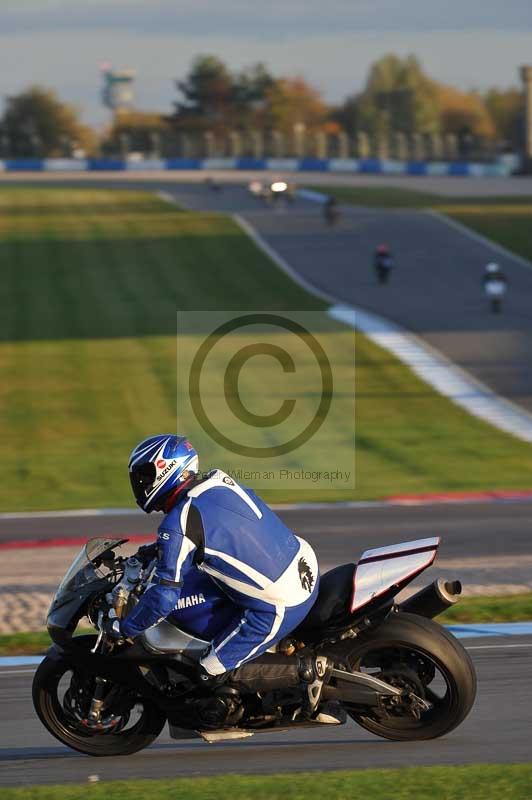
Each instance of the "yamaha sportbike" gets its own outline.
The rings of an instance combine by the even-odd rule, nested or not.
[[[442,736],[457,727],[469,713],[475,699],[476,681],[473,665],[462,645],[432,618],[459,598],[461,583],[437,580],[398,605],[395,596],[435,560],[440,539],[432,538],[366,551],[358,562],[336,567],[322,576],[317,600],[303,623],[266,655],[239,668],[232,675],[239,678],[224,685],[201,687],[195,679],[196,664],[209,645],[179,624],[179,608],[203,602],[203,596],[182,597],[176,612],[132,641],[115,643],[102,632],[102,621],[112,608],[119,618],[133,608],[153,576],[156,559],[147,560],[141,547],[134,556],[116,554],[128,540],[92,539],[82,549],[63,578],[48,612],[47,623],[53,644],[35,673],[32,696],[39,719],[56,738],[75,750],[95,756],[131,754],[153,743],[167,722],[173,738],[201,736],[207,741],[243,738],[264,731],[342,723],[348,717],[370,732],[391,740],[421,740]],[[318,712],[309,719],[301,715],[301,683],[294,679],[293,663],[299,652],[327,665]],[[95,635],[74,635],[79,622],[88,617]]]

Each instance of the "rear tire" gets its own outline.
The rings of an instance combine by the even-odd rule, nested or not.
[[[390,616],[384,623],[368,634],[367,638],[354,648],[349,658],[349,667],[354,670],[364,666],[364,662],[376,665],[383,663],[382,678],[401,687],[401,681],[419,687],[419,691],[414,690],[415,694],[426,693],[424,698],[434,703],[432,709],[421,713],[418,720],[409,714],[395,716],[378,709],[367,712],[346,709],[355,722],[372,733],[391,740],[408,741],[437,738],[450,732],[464,720],[472,708],[476,694],[476,675],[472,661],[460,642],[434,621],[417,615],[400,612]],[[441,675],[446,686],[445,696],[438,699],[430,685],[436,675]],[[395,653],[397,667],[390,667],[390,661]],[[421,667],[416,677],[414,668],[416,664]]]
[[[72,665],[65,660],[45,658],[38,668],[34,677],[32,691],[34,707],[39,718],[43,724],[52,735],[68,747],[88,755],[97,756],[106,756],[129,755],[145,748],[157,738],[164,727],[166,716],[154,705],[140,698],[138,703],[142,705],[142,711],[139,719],[132,728],[116,731],[96,732],[85,729],[68,714],[58,694],[59,683],[64,674],[72,670]]]

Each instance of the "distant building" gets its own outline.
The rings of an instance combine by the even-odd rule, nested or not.
[[[101,65],[101,70],[103,79],[102,98],[103,104],[113,112],[113,114],[132,107],[135,99],[134,88],[135,71],[130,69],[116,70],[112,68],[110,64],[106,63]]]

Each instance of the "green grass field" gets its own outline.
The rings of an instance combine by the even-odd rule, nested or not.
[[[149,781],[138,780],[95,783],[80,785],[40,786],[24,788],[3,788],[2,800],[84,800],[89,797],[93,800],[136,800],[139,796],[146,800],[224,800],[228,798],[234,800],[306,800],[318,793],[333,800],[353,800],[364,796],[373,800],[529,800],[532,781],[532,764],[508,765],[482,764],[482,765],[371,770],[363,770],[346,772],[299,773],[258,776],[221,775],[216,777]]]
[[[219,215],[182,212],[145,192],[18,187],[0,189],[0,375],[0,431],[2,438],[2,480],[0,484],[0,511],[132,505],[125,466],[130,448],[147,434],[176,429],[176,387],[187,393],[176,374],[176,310],[252,309],[313,311],[347,390],[352,374],[351,333],[325,318],[323,304],[305,293],[274,267],[230,219]],[[323,488],[303,491],[289,484],[284,490],[260,491],[267,499],[279,501],[377,498],[394,493],[487,488],[526,488],[532,485],[532,467],[528,446],[477,421],[436,394],[389,354],[356,335],[356,491]],[[329,441],[351,449],[353,416],[339,411],[332,415]],[[318,446],[301,460],[297,451],[286,458],[287,467],[314,468],[325,465],[328,455]],[[212,447],[198,426],[187,431],[203,454],[203,467],[214,466]],[[258,360],[248,377],[258,398],[268,382]],[[227,459],[223,468],[238,467],[238,459]],[[300,401],[312,405],[312,391]],[[229,412],[226,417],[229,432],[233,423]]]

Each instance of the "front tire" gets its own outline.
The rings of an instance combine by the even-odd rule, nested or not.
[[[476,696],[476,674],[470,657],[459,641],[434,621],[417,615],[400,612],[392,615],[354,648],[349,658],[349,667],[353,670],[366,670],[392,684],[410,691],[415,695],[431,703],[430,710],[413,713],[407,704],[394,709],[382,706],[369,711],[345,707],[353,720],[367,730],[383,738],[401,741],[425,740],[443,736],[458,726],[470,712]]]
[[[122,703],[123,718],[119,719],[116,728],[104,731],[96,731],[85,727],[79,717],[72,713],[72,697],[65,698],[72,689],[76,674],[71,664],[62,658],[52,659],[47,657],[39,666],[34,677],[32,691],[34,707],[39,718],[43,724],[52,735],[68,747],[88,755],[97,756],[106,756],[129,755],[145,748],[156,739],[164,727],[166,716],[158,708],[148,701],[136,697],[134,705],[139,717],[130,728],[123,722],[125,714]],[[65,682],[67,673],[72,673],[70,687],[62,698],[60,688],[61,681]]]

